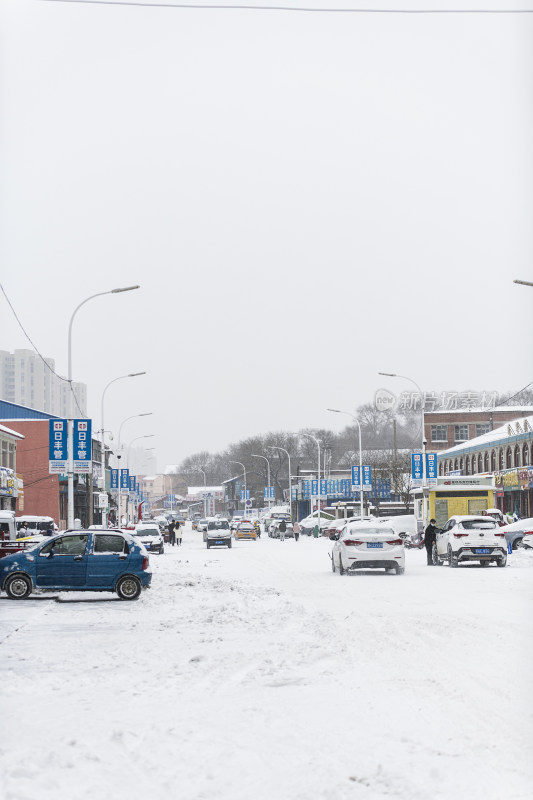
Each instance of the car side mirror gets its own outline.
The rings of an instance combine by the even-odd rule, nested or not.
[[[332,540],[336,540],[337,537],[335,533],[330,533],[329,535],[329,539]]]
[[[52,548],[49,552],[47,557],[50,558],[52,558],[54,555],[54,549]]]

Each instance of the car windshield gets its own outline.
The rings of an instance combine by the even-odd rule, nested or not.
[[[491,520],[464,520],[460,523],[465,530],[482,529],[493,529],[499,527],[495,521]]]
[[[243,523],[238,526],[239,531],[240,530],[249,530],[253,529],[253,525],[249,523]]]
[[[230,524],[226,521],[218,520],[217,521],[213,521],[209,523],[209,529],[228,529]]]
[[[132,533],[137,536],[159,536],[159,529],[154,527],[155,528],[150,528],[138,529]]]

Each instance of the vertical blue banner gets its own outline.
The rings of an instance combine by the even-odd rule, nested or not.
[[[67,441],[67,420],[61,419],[49,419],[49,473],[65,473],[67,470],[68,448]]]
[[[320,479],[320,495],[323,496],[327,496],[328,488],[328,481],[324,479]]]
[[[73,421],[74,425],[73,436],[73,451],[74,473],[91,472],[92,454],[91,446],[92,442],[91,434],[92,420],[88,419],[77,419]]]
[[[437,453],[426,453],[426,476],[428,481],[428,485],[436,485],[437,479]]]
[[[372,481],[371,466],[366,466],[366,464],[363,468],[363,491],[371,491],[372,487]]]
[[[413,486],[420,486],[422,483],[422,453],[412,453],[411,459],[412,463],[412,478]]]
[[[136,489],[136,480],[135,476],[131,475],[129,475],[129,490],[133,493],[135,493]]]
[[[311,495],[314,497],[318,496],[318,492],[319,488],[318,483],[319,483],[317,479],[313,479],[312,481],[311,479]]]
[[[360,486],[360,467],[358,466],[353,466],[351,467],[352,477],[352,487],[355,487],[359,488]]]
[[[129,491],[129,469],[123,467],[120,471],[120,486],[121,490]]]
[[[119,485],[119,469],[111,469],[110,481],[110,491],[118,491]]]

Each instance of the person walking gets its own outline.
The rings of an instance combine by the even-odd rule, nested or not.
[[[286,523],[284,519],[282,519],[279,525],[280,541],[284,541],[285,539],[286,527]]]
[[[300,527],[298,521],[295,521],[293,525],[294,536],[296,543],[299,539],[300,533]]]
[[[424,543],[426,551],[427,557],[427,565],[433,565],[433,546],[436,542],[436,534],[437,530],[436,525],[436,519],[431,519],[429,524],[425,530],[424,537]]]
[[[176,520],[175,525],[175,531],[177,547],[182,545],[182,533],[181,522],[178,520]]]
[[[169,538],[169,544],[173,546],[175,546],[176,542],[175,533],[175,526],[173,521],[171,521],[168,526]]]

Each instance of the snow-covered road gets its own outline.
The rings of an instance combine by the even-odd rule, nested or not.
[[[532,657],[533,555],[514,553],[506,569],[425,567],[425,553],[408,551],[405,576],[370,574],[341,577],[330,570],[328,539],[236,541],[232,549],[206,549],[198,533],[186,529],[183,546],[152,557],[153,585],[136,603],[121,602],[111,595],[64,594],[17,602],[0,600],[1,682],[0,793],[7,800],[112,800],[171,797],[185,800],[373,800],[377,798],[487,800],[529,800],[533,793]]]

